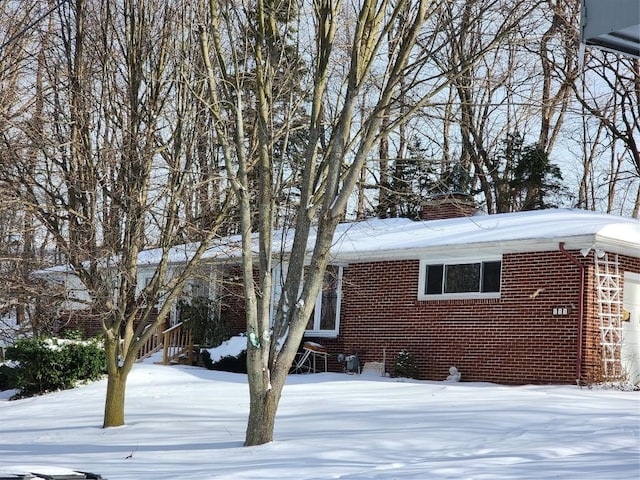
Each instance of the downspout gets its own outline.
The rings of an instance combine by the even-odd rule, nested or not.
[[[576,376],[576,380],[579,384],[582,376],[582,358],[583,350],[582,346],[583,338],[583,328],[584,304],[585,296],[584,292],[585,286],[585,267],[564,248],[565,242],[559,242],[559,251],[564,254],[571,262],[577,266],[580,272],[580,281],[578,307],[577,344]]]

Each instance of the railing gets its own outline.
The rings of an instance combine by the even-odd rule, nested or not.
[[[184,357],[189,365],[193,362],[193,343],[190,330],[184,328],[184,322],[182,322],[162,332],[163,342],[163,364],[165,365],[169,364],[169,362],[178,360]]]
[[[162,333],[160,330],[161,327],[157,327],[155,332],[143,345],[138,352],[137,359],[139,361],[149,357],[160,350],[162,348],[162,344],[160,340]],[[149,324],[145,329],[145,331],[154,326]]]
[[[157,332],[153,334],[141,348],[138,353],[138,361],[149,357],[162,349],[162,364],[167,365],[171,362],[183,360],[189,364],[193,362],[193,343],[191,333],[187,328],[184,328],[184,323],[182,322],[162,332],[158,326]]]

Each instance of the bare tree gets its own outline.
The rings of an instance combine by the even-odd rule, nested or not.
[[[183,20],[182,2],[158,0],[149,2],[76,0],[62,3],[50,10],[51,28],[42,40],[42,75],[23,74],[22,80],[34,86],[35,100],[22,118],[31,116],[30,122],[13,119],[11,127],[20,132],[20,142],[5,135],[6,160],[0,167],[0,183],[19,201],[23,212],[36,218],[53,239],[68,265],[68,273],[78,278],[88,293],[88,309],[101,319],[108,362],[108,377],[103,427],[123,425],[126,379],[137,357],[138,350],[166,318],[205,249],[224,223],[232,204],[232,196],[221,193],[215,203],[200,202],[207,220],[195,226],[184,223],[186,187],[193,177],[203,178],[197,159],[187,142],[197,121],[190,81],[182,75],[186,71],[181,54],[192,31]],[[157,264],[147,282],[139,285],[139,252],[156,246]],[[197,230],[196,241],[176,250],[175,245]],[[170,267],[177,254],[185,264],[180,270]]]
[[[467,193],[479,194],[489,213],[510,211],[515,208],[509,182],[514,166],[509,164],[501,154],[504,139],[519,132],[526,135],[525,143],[535,143],[550,155],[563,123],[571,92],[570,87],[577,74],[575,30],[571,25],[574,2],[468,0],[470,1],[448,3],[441,28],[452,41],[437,55],[440,70],[452,80],[448,98],[443,97],[442,128],[433,130],[445,132],[444,141],[432,135],[430,144],[441,147],[442,157],[459,165],[455,168],[466,170],[472,182]],[[450,170],[454,167],[449,163],[444,170]]]
[[[581,138],[585,149],[579,201],[579,205],[596,209],[602,199],[607,212],[630,212],[636,219],[640,214],[640,61],[601,51],[587,52],[585,58],[585,68],[580,81],[575,84],[574,91],[579,107],[578,111],[583,121],[583,128]]]
[[[18,125],[28,125],[32,128],[37,128],[37,121],[33,116],[26,121],[25,112],[42,110],[42,103],[37,101],[37,91],[44,67],[43,47],[33,36],[31,30],[37,27],[37,32],[46,35],[47,25],[46,17],[52,5],[43,5],[38,2],[17,2],[8,0],[0,2],[0,77],[0,162],[6,164],[11,161],[11,149],[18,144],[24,144],[24,135]],[[47,331],[48,327],[39,315],[40,311],[34,301],[31,272],[43,266],[42,242],[37,239],[37,224],[33,216],[22,208],[18,197],[10,190],[0,184],[0,268],[3,280],[0,289],[0,314],[13,319],[1,329],[7,336],[13,336],[12,329],[38,334]],[[24,81],[25,74],[37,81],[29,83]],[[33,156],[34,151],[25,149],[25,154]]]
[[[540,110],[540,120],[539,135],[536,144],[548,154],[550,154],[560,134],[572,97],[572,89],[579,74],[578,39],[578,30],[575,20],[578,15],[579,4],[574,0],[548,0],[544,6],[544,14],[546,20],[544,30],[538,44],[539,48],[537,53],[542,71],[541,80],[542,87],[539,102],[534,103]]]
[[[250,408],[245,444],[254,445],[272,441],[275,415],[285,381],[321,287],[336,226],[342,218],[365,161],[383,131],[385,112],[404,101],[407,117],[437,89],[432,85],[422,87],[422,69],[431,52],[417,47],[426,18],[437,10],[435,3],[427,1],[365,1],[353,4],[322,0],[309,3],[259,1],[247,9],[241,3],[209,1],[209,17],[201,25],[201,45],[209,82],[208,106],[215,117],[218,137],[239,203],[243,251],[244,293],[247,319]],[[276,130],[274,118],[285,113],[275,105],[288,95],[282,82],[273,82],[277,72],[287,72],[289,64],[282,47],[291,31],[296,32],[294,45],[310,60],[311,68],[304,82],[305,95],[300,102],[288,103],[287,115],[292,116],[295,109],[304,108],[307,114],[303,130],[306,136],[306,146],[297,178],[300,200],[294,222],[295,234],[286,259],[286,276],[274,320],[270,322],[270,305],[272,292],[274,205],[280,185],[273,174],[273,165],[285,163],[274,145],[290,133],[291,123]],[[238,33],[248,18],[255,19],[252,36],[244,37]],[[355,110],[367,104],[368,114],[355,123]],[[395,119],[385,129],[395,129],[405,119]],[[258,196],[259,212],[252,211],[252,197]],[[335,45],[349,37],[345,50],[339,50]],[[314,240],[311,253],[306,247],[312,231]],[[255,60],[247,66],[237,60],[250,57]],[[249,77],[256,84],[252,90],[245,87]],[[260,180],[258,184],[249,183],[255,172]],[[354,25],[343,21],[355,17]],[[255,118],[245,114],[249,110],[255,113]],[[247,42],[232,41],[245,37]]]

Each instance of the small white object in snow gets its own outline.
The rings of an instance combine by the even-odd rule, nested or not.
[[[365,375],[378,376],[384,376],[384,364],[381,362],[365,362],[360,375],[367,376]]]
[[[452,382],[459,382],[461,378],[461,372],[459,372],[455,366],[451,366],[449,370],[449,376],[447,377],[447,381]]]

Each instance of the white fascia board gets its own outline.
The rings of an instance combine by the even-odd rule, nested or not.
[[[559,244],[564,243],[566,249],[580,249],[586,247],[596,246],[612,252],[610,243],[598,242],[593,234],[577,236],[565,238],[549,238],[488,242],[437,246],[406,250],[371,251],[345,255],[336,254],[332,257],[332,261],[352,263],[361,263],[416,259],[431,257],[443,260],[453,260],[477,257],[491,257],[509,253],[519,253],[553,251],[559,250]]]
[[[608,252],[615,253],[632,257],[640,258],[640,243],[617,239],[613,239],[603,235],[595,234],[594,246]]]
[[[445,260],[453,260],[478,256],[497,256],[507,253],[519,253],[549,251],[559,250],[559,244],[563,243],[566,250],[579,250],[586,247],[599,248],[608,252],[621,254],[640,258],[640,243],[631,241],[623,241],[598,234],[585,234],[578,236],[511,240],[435,246],[407,249],[397,248],[385,250],[376,250],[342,253],[338,252],[330,255],[330,264],[346,266],[351,263],[361,263],[416,259],[428,257],[435,257]],[[227,264],[235,264],[240,258],[235,259],[210,257],[202,259],[201,263],[212,267]],[[171,263],[174,267],[180,263]]]

